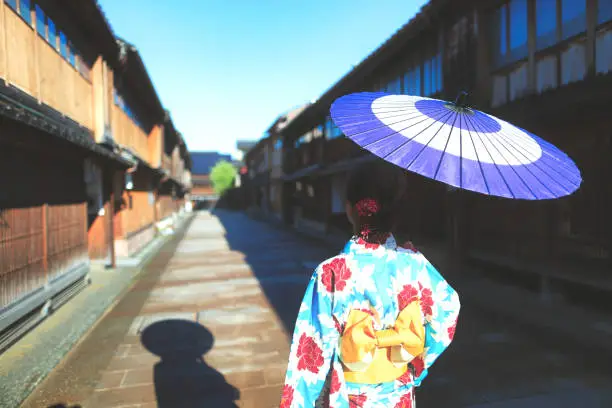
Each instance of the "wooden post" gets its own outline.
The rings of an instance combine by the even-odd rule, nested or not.
[[[595,54],[596,40],[597,16],[597,0],[586,0],[586,23],[587,27],[586,52],[587,78],[596,76]]]
[[[42,237],[43,261],[42,259],[43,264],[43,268],[45,276],[45,281],[48,282],[48,204],[46,203],[41,206],[42,218]]]
[[[536,7],[535,0],[532,0],[527,2],[528,12],[527,18],[528,26],[528,91],[531,95],[536,92],[536,80],[537,76],[536,69],[536,60],[535,55],[537,47],[536,18]]]
[[[110,192],[107,216],[108,228],[107,226],[108,236],[108,240],[110,260],[110,267],[115,269],[116,265],[116,260],[114,244],[114,217],[115,187],[115,171],[111,169],[110,186]]]

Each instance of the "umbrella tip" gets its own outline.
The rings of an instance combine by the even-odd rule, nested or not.
[[[467,92],[462,90],[458,94],[455,101],[455,105],[459,107],[465,107],[466,105],[468,94]]]

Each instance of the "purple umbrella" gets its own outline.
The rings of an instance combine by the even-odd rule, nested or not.
[[[402,168],[455,187],[489,195],[518,199],[536,200],[557,198],[571,194],[578,189],[581,183],[580,171],[567,155],[551,144],[524,130],[492,116],[466,106],[463,102],[466,93],[461,94],[454,103],[424,97],[378,93],[355,93],[338,98],[331,107],[331,116],[334,122],[348,138],[373,154]]]

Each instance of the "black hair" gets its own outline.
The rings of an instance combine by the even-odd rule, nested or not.
[[[381,160],[376,161],[362,165],[351,172],[347,183],[346,198],[353,210],[356,234],[367,241],[376,241],[381,239],[394,231],[402,199],[406,190],[406,176],[404,170]],[[374,200],[376,204],[376,211],[368,211],[367,214],[362,213],[356,208],[358,203],[363,203],[365,200]]]

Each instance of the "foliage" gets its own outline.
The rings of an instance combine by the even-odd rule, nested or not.
[[[237,174],[237,170],[233,164],[225,160],[221,160],[215,164],[211,171],[210,175],[210,179],[212,183],[214,190],[216,194],[221,195],[227,190],[233,186],[235,178]]]

